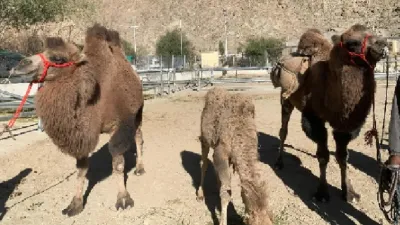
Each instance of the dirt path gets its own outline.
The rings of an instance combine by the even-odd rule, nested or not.
[[[145,143],[144,154],[146,174],[140,177],[133,175],[134,156],[131,152],[127,154],[129,172],[127,181],[128,189],[135,201],[135,207],[124,211],[116,211],[114,207],[117,193],[115,181],[111,175],[111,159],[106,146],[108,136],[102,136],[97,151],[91,156],[91,167],[88,177],[95,185],[90,191],[84,211],[76,217],[68,218],[60,213],[69,204],[76,186],[75,163],[73,159],[61,154],[44,133],[33,132],[18,136],[17,142],[10,139],[0,140],[0,163],[1,167],[0,180],[0,218],[4,217],[0,224],[36,224],[82,225],[95,224],[135,224],[154,225],[158,224],[179,225],[212,225],[219,217],[218,207],[219,203],[218,191],[215,186],[216,179],[211,165],[206,178],[206,202],[196,202],[194,185],[198,185],[200,173],[200,144],[197,138],[199,134],[201,113],[205,91],[197,92],[185,91],[170,97],[146,101],[143,129]],[[378,171],[373,147],[365,146],[362,135],[350,144],[350,166],[349,173],[355,188],[362,196],[360,203],[349,204],[340,200],[340,177],[339,168],[333,156],[328,168],[328,178],[331,194],[331,202],[327,204],[315,204],[311,197],[317,186],[317,180],[319,173],[317,161],[314,156],[316,146],[305,136],[300,127],[300,113],[295,111],[291,120],[287,142],[289,146],[284,158],[286,165],[283,171],[274,171],[271,167],[277,155],[277,148],[279,144],[278,134],[280,126],[279,90],[267,85],[247,85],[246,93],[254,95],[256,107],[256,118],[259,134],[261,158],[265,165],[266,175],[269,180],[270,202],[278,224],[334,224],[349,225],[353,224],[378,225],[384,218],[377,205],[376,198],[377,185],[375,179]],[[233,180],[233,200],[235,209],[231,209],[230,224],[239,224],[240,219],[235,213],[242,214],[243,209],[237,175]],[[384,88],[378,84],[377,106],[378,122],[380,128],[383,112]],[[362,134],[371,127],[371,118],[368,118]],[[330,134],[330,149],[333,154],[334,145]],[[393,85],[389,88],[390,103],[393,92]]]

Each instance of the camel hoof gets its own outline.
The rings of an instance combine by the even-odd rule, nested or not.
[[[144,174],[145,174],[145,172],[144,168],[138,168],[140,169],[136,169],[134,173],[136,176],[140,176]]]
[[[115,206],[118,211],[121,208],[123,210],[127,209],[128,207],[132,207],[134,206],[134,202],[132,198],[130,196],[128,192],[124,193],[119,193],[117,197],[117,201]]]
[[[198,202],[202,202],[204,200],[204,196],[197,196],[196,199]]]
[[[314,195],[313,197],[316,201],[321,202],[329,202],[330,200],[330,196],[326,188],[322,188],[320,187]]]
[[[74,197],[70,204],[66,209],[62,210],[62,214],[64,215],[68,215],[70,217],[74,216],[82,212],[83,210],[83,199],[78,198]]]
[[[204,196],[200,195],[199,194],[196,198],[196,199],[198,202],[202,202],[204,200]]]
[[[196,199],[199,203],[200,202],[204,200],[204,197],[203,190],[199,189],[197,192],[197,196]]]
[[[350,203],[355,203],[360,201],[360,198],[361,196],[353,190],[350,190],[346,192],[343,192],[342,197],[344,200]]]

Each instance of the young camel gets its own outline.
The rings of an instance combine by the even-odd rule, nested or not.
[[[113,133],[108,144],[112,158],[113,172],[117,179],[118,192],[116,205],[116,209],[132,207],[134,203],[125,185],[124,178],[124,159],[123,154],[134,145],[135,141],[140,144],[142,149],[143,142],[141,134],[140,127],[144,102],[142,94],[142,88],[138,77],[131,68],[121,68],[121,60],[112,54],[115,50],[110,46],[113,41],[105,27],[96,24],[87,30],[84,48],[82,55],[76,46],[70,43],[66,43],[60,38],[46,38],[46,50],[41,54],[26,58],[11,71],[13,75],[23,75],[28,77],[34,82],[42,82],[46,81],[46,85],[35,96],[37,114],[42,120],[45,131],[57,147],[64,153],[76,158],[78,171],[78,183],[76,193],[68,207],[61,212],[71,217],[78,214],[83,210],[83,189],[89,164],[88,155],[94,151],[101,133]],[[137,175],[144,172],[139,150],[137,159]]]
[[[202,149],[202,153],[201,180],[197,195],[199,201],[204,199],[203,186],[208,163],[207,159],[210,147],[214,148],[213,160],[220,184],[221,212],[220,225],[227,225],[227,211],[228,205],[231,200],[231,180],[230,165],[232,165],[239,175],[242,189],[241,195],[245,205],[246,217],[246,223],[250,225],[272,225],[272,216],[268,208],[266,183],[262,176],[262,171],[260,163],[258,160],[257,141],[257,133],[254,120],[255,108],[250,97],[246,97],[241,94],[229,94],[226,90],[219,88],[213,88],[206,94],[205,101],[205,105],[201,117],[201,134],[200,138]]]

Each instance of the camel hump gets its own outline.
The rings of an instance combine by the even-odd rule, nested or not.
[[[102,40],[107,40],[107,29],[103,26],[97,23],[96,22],[93,26],[88,28],[86,34],[87,37],[91,37]]]
[[[116,46],[121,47],[121,42],[119,32],[115,30],[109,29],[107,33],[107,41]]]
[[[45,41],[45,48],[52,49],[61,47],[65,47],[65,43],[63,39],[59,37],[47,37]]]

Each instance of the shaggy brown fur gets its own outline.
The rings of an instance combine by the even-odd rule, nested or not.
[[[373,35],[364,27],[358,24],[353,26],[341,35],[340,39],[343,43],[343,47],[337,44],[332,48],[328,61],[320,61],[311,66],[308,72],[307,80],[304,86],[304,96],[306,96],[306,103],[302,111],[302,126],[303,130],[309,138],[317,144],[317,156],[320,167],[320,182],[319,187],[315,196],[319,201],[328,201],[330,197],[328,192],[326,176],[326,170],[329,159],[329,152],[327,144],[327,130],[325,126],[326,121],[330,124],[333,129],[333,134],[336,145],[336,158],[341,170],[341,179],[342,195],[344,199],[348,201],[359,200],[360,195],[355,192],[347,175],[347,164],[348,152],[347,147],[350,141],[357,137],[361,129],[370,110],[374,98],[375,88],[375,84],[373,68],[368,65],[374,65],[385,56],[384,49],[387,44],[385,40],[372,36],[366,41],[365,52],[368,63],[365,62],[358,58],[353,58],[355,65],[352,61],[349,52],[361,53],[361,47],[364,40],[367,35]],[[331,40],[338,40],[337,36]]]
[[[262,177],[262,173],[258,159],[257,144],[257,133],[254,118],[255,108],[250,97],[243,96],[242,94],[229,94],[226,90],[219,88],[213,88],[207,93],[205,103],[201,118],[201,134],[200,138],[202,147],[202,170],[200,186],[198,193],[198,200],[203,200],[203,186],[205,173],[207,169],[208,163],[207,159],[210,147],[214,149],[214,166],[221,184],[220,188],[221,204],[221,214],[220,225],[227,225],[227,208],[231,199],[230,192],[231,175],[228,169],[232,163],[239,175],[241,182],[243,203],[245,204],[247,217],[246,222],[251,225],[272,225],[272,217],[268,207],[266,182]]]
[[[36,108],[38,116],[42,119],[45,130],[54,143],[63,152],[77,159],[78,175],[78,188],[76,194],[71,203],[62,213],[72,216],[83,211],[83,188],[86,174],[89,166],[88,159],[89,153],[95,150],[101,132],[113,133],[109,143],[109,150],[112,155],[114,173],[118,180],[118,194],[116,207],[124,209],[134,204],[125,186],[124,179],[124,162],[123,153],[132,147],[135,141],[135,134],[140,133],[140,126],[142,118],[143,100],[140,83],[135,73],[124,64],[116,51],[110,46],[108,29],[97,24],[87,30],[83,54],[80,53],[77,47],[58,38],[47,38],[44,55],[49,59],[57,63],[61,61],[73,61],[75,65],[65,68],[50,68],[45,80],[46,84],[36,96]],[[17,74],[34,74],[33,79],[36,80],[43,70],[43,63],[36,55],[27,58],[24,63],[19,64],[13,71]],[[143,145],[140,134],[139,144]],[[143,172],[142,164],[138,171]],[[111,42],[118,40],[114,38]]]

